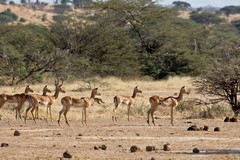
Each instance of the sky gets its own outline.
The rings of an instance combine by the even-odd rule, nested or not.
[[[164,6],[167,5],[173,5],[171,4],[175,1],[181,1],[189,3],[191,6],[191,7],[195,8],[209,6],[222,8],[223,7],[232,5],[236,6],[240,6],[240,0],[154,0],[156,1],[160,3],[160,4]],[[51,3],[55,2],[57,0],[39,0],[40,2],[44,2]],[[21,1],[19,0],[13,0],[14,2],[18,3]],[[31,2],[35,2],[37,0],[30,0]]]
[[[240,0],[158,0],[160,4],[165,5],[171,5],[172,3],[172,2],[176,1],[180,1],[189,3],[193,8],[203,7],[207,6],[218,7],[222,8],[223,7],[232,5],[236,6],[240,6]]]

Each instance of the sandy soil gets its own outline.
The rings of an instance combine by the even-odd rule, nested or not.
[[[63,153],[67,150],[73,155],[73,159],[143,159],[149,160],[153,158],[163,160],[168,159],[199,159],[214,159],[219,160],[240,159],[240,131],[239,122],[226,122],[222,119],[186,119],[188,116],[177,111],[174,112],[174,126],[170,126],[170,120],[169,109],[166,108],[154,113],[156,126],[146,124],[146,111],[150,108],[148,100],[150,96],[155,94],[163,96],[175,95],[179,92],[179,88],[186,83],[187,89],[191,89],[191,94],[184,96],[184,100],[192,99],[197,96],[192,88],[188,79],[175,78],[165,82],[149,82],[139,81],[123,82],[116,79],[106,81],[110,84],[103,87],[104,80],[100,81],[102,85],[97,84],[99,91],[102,95],[100,96],[106,103],[102,105],[93,104],[95,105],[87,109],[87,126],[83,126],[81,122],[81,117],[82,113],[80,109],[72,108],[68,114],[68,118],[70,126],[66,125],[62,116],[61,126],[57,125],[58,114],[61,109],[60,100],[63,96],[69,95],[75,97],[89,96],[91,91],[79,92],[72,91],[82,85],[77,83],[71,84],[65,84],[66,93],[61,95],[52,108],[53,119],[53,123],[47,123],[43,120],[46,115],[46,107],[40,107],[40,117],[43,119],[36,122],[30,120],[31,116],[29,112],[27,122],[14,119],[15,113],[15,109],[10,105],[5,104],[0,110],[0,144],[4,143],[8,143],[9,147],[0,147],[0,159],[15,159],[19,160],[32,159],[63,159]],[[121,94],[128,95],[132,95],[132,88],[137,85],[143,92],[137,98],[130,117],[130,122],[127,121],[127,107],[123,106],[118,108],[118,122],[112,122],[111,117],[113,102],[113,95]],[[188,128],[195,123],[198,127],[209,126],[209,131],[187,131]],[[16,93],[24,90],[24,85],[20,88],[16,88],[2,87],[2,92],[11,93]],[[31,87],[36,93],[40,93],[42,89],[45,85],[32,85]],[[170,143],[172,151],[163,151],[163,144]],[[129,148],[134,145],[140,148],[138,152],[131,153]],[[145,147],[149,145],[155,146],[156,151],[147,152]],[[201,152],[194,155],[193,150],[196,146]],[[16,130],[20,131],[20,136],[13,136]],[[220,132],[214,132],[214,127],[220,127]],[[99,149],[103,145],[106,145],[106,150]],[[24,115],[27,105],[22,110],[22,115]],[[54,86],[50,84],[49,88],[53,90]],[[94,150],[95,146],[99,150]]]
[[[36,124],[32,121],[27,121],[26,125],[22,120],[0,120],[0,143],[8,143],[9,147],[0,147],[0,153],[1,159],[59,159],[63,158],[63,153],[67,150],[73,155],[73,159],[152,159],[150,158],[160,159],[240,159],[240,131],[239,122],[225,122],[221,119],[202,120],[200,119],[175,119],[175,126],[170,125],[170,118],[162,118],[156,120],[156,126],[148,126],[146,122],[145,118],[137,118],[132,117],[129,123],[124,116],[117,123],[113,123],[110,119],[101,119],[89,120],[87,126],[83,126],[79,121],[70,121],[71,126],[67,126],[63,120],[60,127],[56,122],[48,124],[43,120],[39,120]],[[187,131],[187,129],[192,123],[202,128],[205,124],[209,126],[209,131]],[[138,146],[141,150],[134,153],[129,152],[132,145]],[[172,151],[163,151],[163,145],[167,143],[171,145]],[[156,147],[156,151],[146,152],[146,146],[151,145]],[[94,146],[98,147],[102,145],[106,145],[106,150],[95,150]],[[192,151],[196,146],[201,152],[195,155]],[[16,129],[21,133],[19,137],[13,135]],[[220,132],[214,132],[214,127],[220,127]]]

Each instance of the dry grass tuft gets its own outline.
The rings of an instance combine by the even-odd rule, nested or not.
[[[59,97],[56,102],[52,107],[52,113],[54,120],[58,120],[58,114],[62,107],[60,102],[62,97],[67,96],[71,96],[76,98],[85,97],[89,97],[91,93],[91,89],[98,86],[101,96],[99,96],[105,103],[100,105],[96,103],[90,108],[87,109],[87,119],[93,119],[98,118],[111,119],[113,107],[114,108],[113,97],[117,95],[127,95],[131,96],[133,92],[133,88],[136,86],[144,92],[137,96],[133,107],[130,114],[131,115],[130,119],[134,119],[139,118],[146,119],[146,113],[150,107],[149,101],[149,97],[153,95],[166,96],[176,96],[182,86],[186,86],[186,89],[191,89],[191,93],[184,96],[184,101],[178,106],[177,111],[174,112],[174,117],[179,118],[210,118],[210,114],[215,117],[219,117],[226,116],[226,112],[228,117],[232,112],[224,108],[211,107],[211,109],[201,106],[196,106],[192,100],[200,96],[195,93],[192,85],[192,81],[191,77],[171,77],[166,80],[157,81],[136,79],[137,80],[123,80],[115,77],[111,77],[105,78],[94,77],[89,79],[81,80],[69,83],[64,83],[65,94],[60,93]],[[15,113],[15,108],[13,105],[5,104],[1,109],[0,118],[7,119],[14,119]],[[2,86],[1,89],[2,93],[11,94],[20,93],[24,91],[26,85],[22,85],[24,86],[8,87]],[[68,114],[69,121],[81,121],[82,112],[81,109],[71,108]],[[170,118],[170,108],[159,108],[159,111],[154,113],[156,118]],[[127,108],[125,105],[121,105],[117,110],[117,117],[120,119],[127,119]],[[37,84],[29,86],[35,91],[33,93],[42,94],[42,89],[47,84]],[[42,119],[46,117],[46,107],[41,105],[39,113]],[[48,88],[52,90],[52,93],[48,95],[54,95],[54,84],[48,84]],[[26,102],[22,111],[23,116],[28,105]],[[220,113],[225,111],[224,115]],[[30,112],[28,117],[31,117]]]

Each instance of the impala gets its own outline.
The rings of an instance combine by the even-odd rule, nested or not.
[[[65,92],[62,88],[63,81],[61,85],[59,85],[59,81],[55,81],[55,93],[53,96],[49,96],[33,95],[29,95],[27,96],[27,100],[29,103],[29,107],[26,109],[25,122],[26,123],[27,114],[30,109],[31,109],[31,112],[33,120],[36,122],[35,118],[33,114],[33,112],[37,107],[39,104],[47,106],[46,122],[47,121],[48,123],[48,110],[50,114],[50,119],[52,123],[51,107],[55,102],[58,97],[60,92],[65,93]]]
[[[92,106],[95,100],[95,96],[97,95],[101,95],[102,94],[98,93],[98,88],[94,88],[91,93],[91,95],[88,99],[88,97],[83,97],[79,99],[80,98],[75,98],[68,96],[62,98],[61,101],[63,107],[61,111],[59,112],[59,116],[58,123],[60,126],[60,121],[62,113],[63,113],[65,118],[65,122],[69,125],[67,118],[67,114],[71,107],[72,106],[76,108],[82,108],[82,123],[83,125],[87,125],[86,120],[86,109]]]
[[[171,107],[171,123],[173,126],[173,108],[178,106],[180,102],[183,98],[183,94],[188,94],[190,93],[185,90],[185,86],[181,87],[181,88],[178,96],[176,97],[171,96],[167,97],[166,98],[155,95],[149,98],[149,100],[151,107],[148,111],[147,114],[147,121],[148,125],[150,125],[149,120],[149,116],[151,113],[152,122],[155,126],[153,115],[156,110],[157,110],[158,106],[167,107]]]
[[[26,96],[29,92],[33,92],[33,91],[28,84],[25,89],[25,92],[24,93],[11,95],[3,94],[0,95],[0,109],[6,102],[11,103],[16,103],[17,105],[16,109],[16,113],[15,117],[17,120],[18,116],[21,120],[21,115],[20,111],[23,105],[26,100]]]
[[[47,88],[49,87],[46,85],[43,89],[42,97],[43,96],[47,96],[47,93],[51,93],[51,90]],[[35,111],[35,119],[38,119],[39,118],[38,109],[39,111],[39,107],[37,104]]]
[[[122,96],[124,95],[119,96],[115,96],[114,99],[115,108],[113,109],[113,113],[112,120],[115,121],[113,120],[117,121],[117,119],[115,115],[116,114],[115,111],[122,103],[127,105],[128,107],[128,122],[129,120],[130,109],[131,107],[134,103],[134,101],[137,95],[137,93],[142,93],[142,91],[138,89],[138,86],[136,86],[133,91],[133,92],[132,96]]]

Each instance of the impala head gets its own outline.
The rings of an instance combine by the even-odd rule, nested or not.
[[[56,87],[56,91],[57,90],[62,93],[65,93],[65,91],[62,87],[62,85],[60,85]]]
[[[92,91],[92,95],[100,95],[98,96],[102,95],[98,92],[98,88],[94,88]]]
[[[134,89],[134,92],[137,93],[142,93],[142,91],[138,89],[138,87],[137,85]]]
[[[65,90],[62,89],[63,81],[63,79],[60,85],[59,84],[59,80],[55,80],[55,83],[56,91],[63,93],[65,93]]]
[[[32,92],[34,92],[30,87],[28,84],[27,87],[25,89],[25,93]]]
[[[47,85],[43,88],[43,92],[45,93],[49,92],[47,93],[51,93],[51,90],[47,88],[49,87]]]
[[[183,86],[180,91],[181,93],[186,94],[190,94],[190,91],[186,91],[185,86]]]

